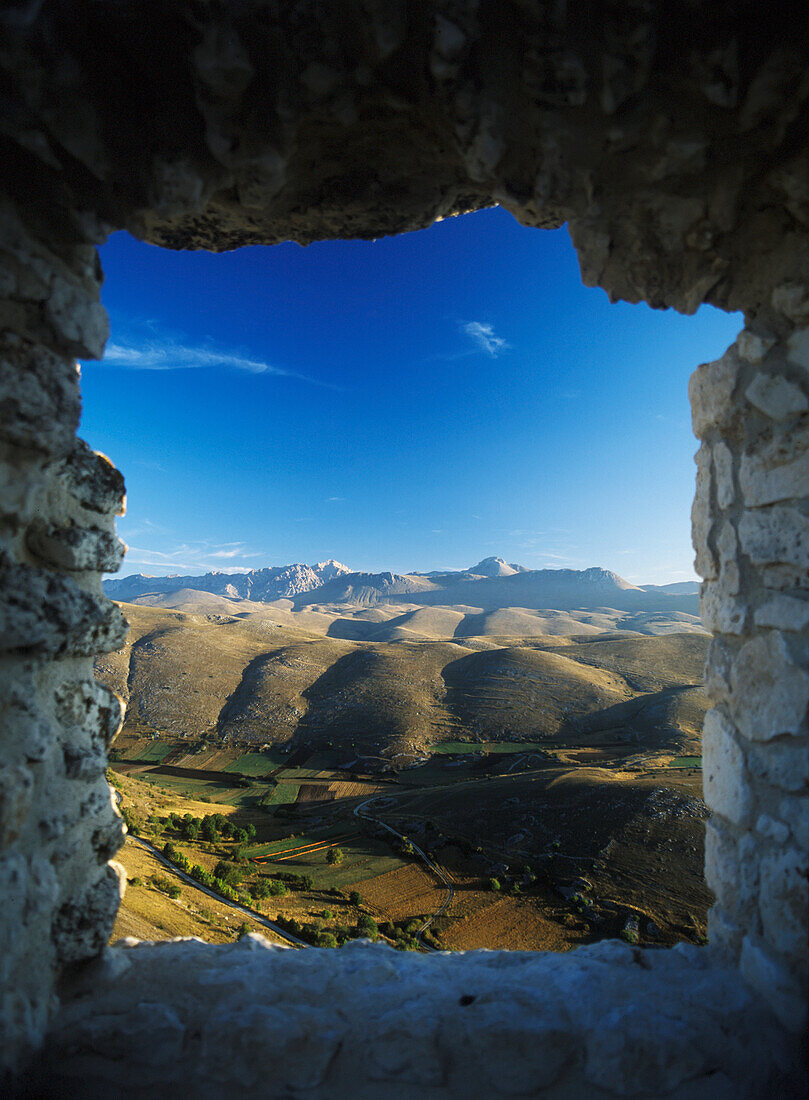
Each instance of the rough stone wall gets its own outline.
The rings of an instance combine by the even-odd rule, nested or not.
[[[119,721],[118,703],[92,681],[91,656],[121,645],[125,624],[100,591],[100,572],[114,568],[122,551],[111,525],[124,493],[120,474],[74,439],[80,405],[74,356],[100,357],[106,333],[94,245],[116,227],[166,247],[221,250],[251,243],[368,236],[420,228],[438,217],[499,202],[527,226],[549,227],[568,222],[586,282],[617,298],[692,311],[703,301],[745,312],[749,328],[721,361],[698,370],[693,386],[695,426],[701,440],[694,525],[706,620],[715,633],[707,686],[716,704],[705,729],[706,790],[716,815],[709,834],[708,875],[719,900],[711,916],[711,943],[771,1002],[788,1027],[801,1026],[805,1001],[807,603],[806,380],[809,267],[809,42],[800,0],[771,8],[739,2],[650,3],[643,0],[243,0],[18,2],[0,11],[0,411],[0,856],[3,1064],[12,1065],[39,1040],[65,969],[101,950],[120,892],[112,857],[122,837],[103,774],[105,748]],[[614,984],[605,960],[604,987],[629,1005],[634,983]],[[284,965],[285,982],[310,964],[295,957]],[[372,1019],[385,1012],[384,990],[375,986]],[[629,1006],[621,1042],[634,1043]],[[648,1049],[650,1065],[671,1047]],[[540,1012],[526,992],[525,1013]]]
[[[77,355],[100,356],[107,333],[106,317],[98,301],[98,264],[94,245],[51,222],[44,245],[43,225],[26,225],[19,209],[0,201],[0,281],[5,299],[0,307],[0,672],[0,980],[1,987],[0,1044],[3,1059],[14,1063],[19,1052],[39,1040],[51,1009],[55,976],[69,963],[95,955],[105,943],[120,900],[119,878],[110,860],[122,842],[123,829],[104,776],[107,747],[121,720],[121,702],[93,679],[92,656],[121,646],[126,626],[118,608],[102,595],[99,570],[118,567],[124,548],[114,534],[114,514],[122,512],[123,480],[109,462],[75,438],[80,409]]]
[[[688,946],[645,952],[613,940],[565,954],[481,951],[424,956],[358,940],[338,950],[275,948],[255,934],[235,944],[216,948],[193,940],[114,947],[75,981],[71,998],[51,1035],[36,1083],[40,1095],[171,1099],[180,1094],[204,1100],[236,1095],[408,1100],[414,1097],[543,1097],[549,1100],[608,1100],[619,1097],[683,1100],[801,1100],[805,1081],[796,1066],[795,1044],[734,970],[713,967],[704,950]]]
[[[714,815],[706,830],[706,876],[717,900],[709,916],[709,941],[725,960],[740,964],[743,975],[775,1009],[786,1026],[799,1030],[806,1026],[809,975],[809,630],[809,285],[792,283],[774,288],[769,305],[719,361],[698,367],[690,382],[694,429],[702,442],[697,455],[697,490],[692,517],[697,569],[703,577],[702,612],[705,625],[714,632],[706,667],[706,688],[715,705],[705,717],[703,757],[705,798]]]

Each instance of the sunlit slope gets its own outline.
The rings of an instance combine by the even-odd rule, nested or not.
[[[635,694],[620,675],[580,664],[566,655],[524,647],[511,647],[471,654],[448,664],[444,669],[448,704],[462,726],[486,740],[556,736],[572,721],[627,701]]]
[[[189,589],[137,597],[137,605],[173,609],[206,617],[230,617],[268,629],[282,628],[356,641],[436,640],[453,638],[566,636],[621,631],[650,635],[687,632],[706,633],[697,614],[696,596],[671,597],[664,593],[651,596],[638,590],[614,587],[612,591],[595,593],[606,605],[584,601],[585,593],[573,590],[583,601],[580,606],[570,606],[569,592],[558,605],[550,603],[543,607],[518,603],[519,591],[498,593],[504,602],[492,609],[488,594],[489,578],[471,585],[459,583],[445,589],[423,587],[431,582],[418,578],[404,578],[406,591],[398,593],[398,582],[383,589],[346,585],[343,578],[296,599],[279,599],[267,602],[251,602]],[[495,586],[510,581],[528,588],[521,594],[551,600],[553,591],[530,591],[531,573],[490,580]],[[625,607],[626,600],[651,602],[649,607]],[[336,601],[326,602],[329,593]]]
[[[446,609],[423,609],[402,620],[363,619],[366,628],[394,633],[394,641],[363,641],[303,632],[250,612],[239,618],[216,613],[205,615],[124,604],[132,629],[125,650],[99,659],[96,673],[128,702],[125,729],[131,733],[154,731],[172,738],[211,736],[228,742],[335,748],[345,763],[357,755],[390,759],[401,753],[417,755],[439,740],[555,739],[575,735],[592,736],[593,742],[637,739],[673,751],[697,736],[706,704],[699,687],[707,639],[698,633],[649,637],[625,635],[456,638],[452,640],[405,640],[415,621],[422,635],[448,625]]]

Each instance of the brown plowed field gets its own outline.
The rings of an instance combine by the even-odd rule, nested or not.
[[[301,783],[296,802],[329,801],[335,800],[335,791],[328,785],[320,783]]]
[[[424,914],[429,915],[437,910],[446,896],[446,888],[438,882],[436,878],[417,864],[411,864],[363,882],[359,888],[364,901],[384,914],[387,919],[397,921]]]
[[[475,910],[471,906],[466,918],[453,921],[443,935],[442,942],[453,949],[464,950],[479,948],[514,950],[539,950],[566,951],[582,940],[574,931],[544,917],[535,905],[528,901],[506,897],[493,900],[489,893],[488,902]],[[487,895],[479,895],[482,901]]]
[[[336,799],[342,799],[363,796],[368,796],[384,789],[382,785],[369,782],[336,781],[330,786]]]

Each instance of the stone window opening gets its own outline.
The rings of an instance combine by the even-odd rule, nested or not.
[[[755,26],[742,3],[716,10],[698,2],[670,17],[662,8],[581,7],[484,3],[293,5],[287,10],[258,0],[241,6],[87,6],[12,4],[0,16],[0,60],[10,105],[2,124],[0,284],[0,569],[3,575],[0,638],[0,894],[3,900],[1,1061],[12,1088],[54,1095],[81,1086],[92,1095],[112,1085],[122,1094],[221,1096],[243,1087],[278,1096],[483,1095],[739,1097],[802,1095],[807,978],[809,550],[809,248],[806,50],[800,10],[786,7]],[[714,635],[706,667],[705,798],[713,813],[706,840],[706,877],[715,895],[707,947],[649,951],[610,941],[562,955],[482,952],[419,958],[362,943],[336,951],[270,949],[254,938],[220,948],[191,942],[104,949],[121,892],[113,858],[123,834],[104,774],[107,747],[120,722],[120,705],[92,676],[93,656],[120,647],[126,632],[119,610],[102,596],[101,573],[116,569],[121,551],[113,526],[125,491],[120,473],[76,438],[80,400],[75,358],[101,358],[107,333],[96,245],[117,227],[164,247],[222,250],[250,243],[376,235],[412,229],[494,201],[537,229],[568,222],[585,281],[618,298],[693,312],[702,301],[745,313],[746,328],[721,359],[697,368],[689,388],[699,449],[692,524],[704,622]]]

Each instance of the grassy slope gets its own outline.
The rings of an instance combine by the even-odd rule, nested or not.
[[[693,752],[706,702],[698,687],[707,639],[700,634],[547,636],[522,639],[495,637],[434,641],[361,642],[268,625],[267,613],[224,619],[129,604],[125,608],[133,629],[123,652],[98,659],[96,674],[128,700],[126,724],[116,748],[126,754],[127,738],[154,730],[169,738],[197,739],[202,733],[239,743],[334,746],[344,763],[357,754],[403,760],[395,754],[416,754],[432,743],[455,739],[532,739],[593,735],[598,738],[615,729],[639,738],[654,730],[656,747],[671,752]]]

